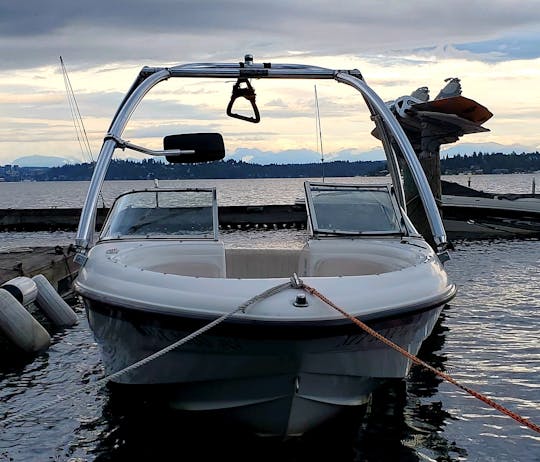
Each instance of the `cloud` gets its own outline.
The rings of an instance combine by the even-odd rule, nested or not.
[[[0,73],[0,160],[28,152],[76,156],[79,150],[68,106],[58,56],[64,57],[92,145],[98,147],[120,100],[142,66],[169,66],[187,62],[240,61],[246,52],[253,53],[256,61],[309,63],[333,68],[358,68],[384,100],[394,99],[427,84],[434,97],[447,77],[461,77],[465,95],[485,104],[496,115],[489,122],[490,134],[470,135],[478,143],[486,139],[507,144],[515,142],[538,145],[540,38],[540,9],[537,0],[481,0],[476,2],[457,0],[443,4],[429,0],[387,0],[343,0],[338,3],[326,1],[275,0],[271,3],[248,0],[127,0],[80,2],[69,0],[27,0],[23,2],[8,1],[0,2],[0,46],[3,52]],[[315,147],[313,85],[309,83],[284,94],[267,90],[267,81],[254,81],[263,121],[256,127],[223,117],[233,82],[196,87],[184,80],[176,90],[170,90],[172,79],[156,88],[143,103],[147,118],[140,118],[138,109],[126,132],[126,139],[142,138],[156,148],[163,134],[214,130],[226,133],[228,150],[243,146],[277,149]],[[345,138],[356,133],[357,122],[364,119],[363,106],[347,97],[338,97],[333,89],[326,94],[322,81],[317,83],[325,150],[335,152],[355,145],[363,150],[372,147],[372,139],[363,144],[346,142]],[[341,116],[343,109],[357,116],[349,121]],[[340,128],[331,139],[332,125]]]
[[[92,66],[115,62],[152,62],[167,63],[197,60],[241,59],[238,53],[251,52],[262,58],[270,56],[316,56],[338,54],[364,55],[459,43],[462,49],[484,55],[488,44],[507,59],[534,55],[534,40],[527,51],[512,45],[512,37],[520,41],[519,30],[538,30],[540,11],[536,0],[522,0],[518,6],[511,0],[454,1],[443,5],[428,0],[392,1],[383,8],[379,0],[342,0],[337,9],[335,3],[327,1],[311,1],[309,6],[298,0],[274,0],[271,4],[246,0],[216,1],[129,0],[81,2],[69,0],[26,0],[22,2],[2,2],[0,9],[0,45],[3,51],[3,67],[23,69],[55,63],[59,55],[64,55],[75,65]],[[497,41],[502,35],[509,46],[502,51]]]
[[[455,45],[455,49],[465,51],[477,57],[482,55],[482,59],[486,61],[500,61],[530,59],[540,58],[540,36],[537,31],[533,33],[521,31],[511,36],[507,35],[496,39]]]
[[[274,99],[270,101],[267,103],[265,104],[269,107],[286,108],[288,107],[286,103],[280,98],[276,99]]]

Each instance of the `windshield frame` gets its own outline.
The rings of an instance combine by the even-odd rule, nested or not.
[[[410,234],[403,217],[402,210],[397,201],[391,185],[387,184],[372,185],[360,184],[354,184],[322,183],[305,181],[304,185],[306,200],[306,209],[308,216],[308,221],[310,229],[310,233],[312,237],[328,236],[406,236]],[[390,200],[391,207],[397,222],[397,229],[385,231],[358,231],[338,229],[329,229],[319,226],[313,194],[313,188],[323,188],[329,191],[358,191],[363,190],[384,191],[388,193]]]
[[[151,239],[200,240],[210,240],[219,241],[219,225],[216,187],[211,188],[148,188],[144,189],[127,191],[119,195],[115,200],[108,213],[98,237],[98,242],[102,242],[114,240],[128,240]],[[212,197],[211,207],[212,211],[212,229],[211,233],[197,235],[181,234],[174,234],[140,235],[132,234],[113,236],[115,235],[107,235],[113,219],[121,210],[117,210],[117,206],[127,195],[142,194],[156,194],[156,204],[159,204],[158,197],[158,193],[187,193],[211,193]],[[153,208],[159,208],[159,206]]]

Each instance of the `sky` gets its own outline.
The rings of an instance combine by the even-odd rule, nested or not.
[[[340,69],[359,69],[368,83],[386,102],[407,94],[422,86],[427,86],[433,99],[449,77],[460,78],[464,95],[487,107],[495,115],[483,125],[491,131],[462,137],[462,143],[492,143],[532,150],[540,149],[540,1],[491,0],[439,2],[414,0],[359,0],[321,1],[275,0],[271,2],[238,0],[152,1],[133,0],[78,2],[71,0],[28,0],[17,2],[4,0],[0,7],[0,166],[26,155],[56,156],[86,161],[90,155],[79,146],[58,57],[62,55],[84,123],[93,157],[97,155],[111,118],[123,96],[142,66],[166,66],[194,62],[239,62],[247,52],[254,55],[255,61],[307,64]],[[287,90],[267,81],[253,81],[263,120],[259,126],[223,117],[233,82],[195,82],[178,79],[183,82],[156,88],[135,115],[123,138],[158,149],[163,135],[191,131],[223,131],[228,155],[237,154],[255,162],[258,153],[274,154],[285,151],[321,149],[316,130],[313,82],[293,83]],[[357,98],[346,85],[317,83],[324,153],[329,158],[343,150],[355,151],[361,161],[379,145],[376,138],[358,135],[358,127],[369,130],[371,126],[364,112],[357,110]],[[349,111],[346,118],[338,105]]]

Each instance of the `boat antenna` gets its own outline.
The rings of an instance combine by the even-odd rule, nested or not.
[[[83,160],[89,161],[94,166],[95,162],[82,117],[79,108],[62,56],[59,57],[69,106],[78,142],[83,156]],[[104,209],[106,206],[102,193],[100,191],[99,195],[101,198]]]
[[[320,119],[320,114],[319,107],[317,89],[315,84],[314,87],[316,107],[316,134],[318,139],[317,146],[318,150],[320,144],[321,163],[322,169],[322,181],[324,184],[325,178],[324,159],[324,155],[322,139],[322,131]]]

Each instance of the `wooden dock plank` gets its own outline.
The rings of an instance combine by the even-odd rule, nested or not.
[[[0,285],[16,277],[21,276],[33,277],[38,274],[43,274],[60,294],[68,292],[71,287],[71,281],[75,276],[79,267],[73,260],[73,254],[70,250],[69,246],[65,247],[23,247],[0,252]]]

